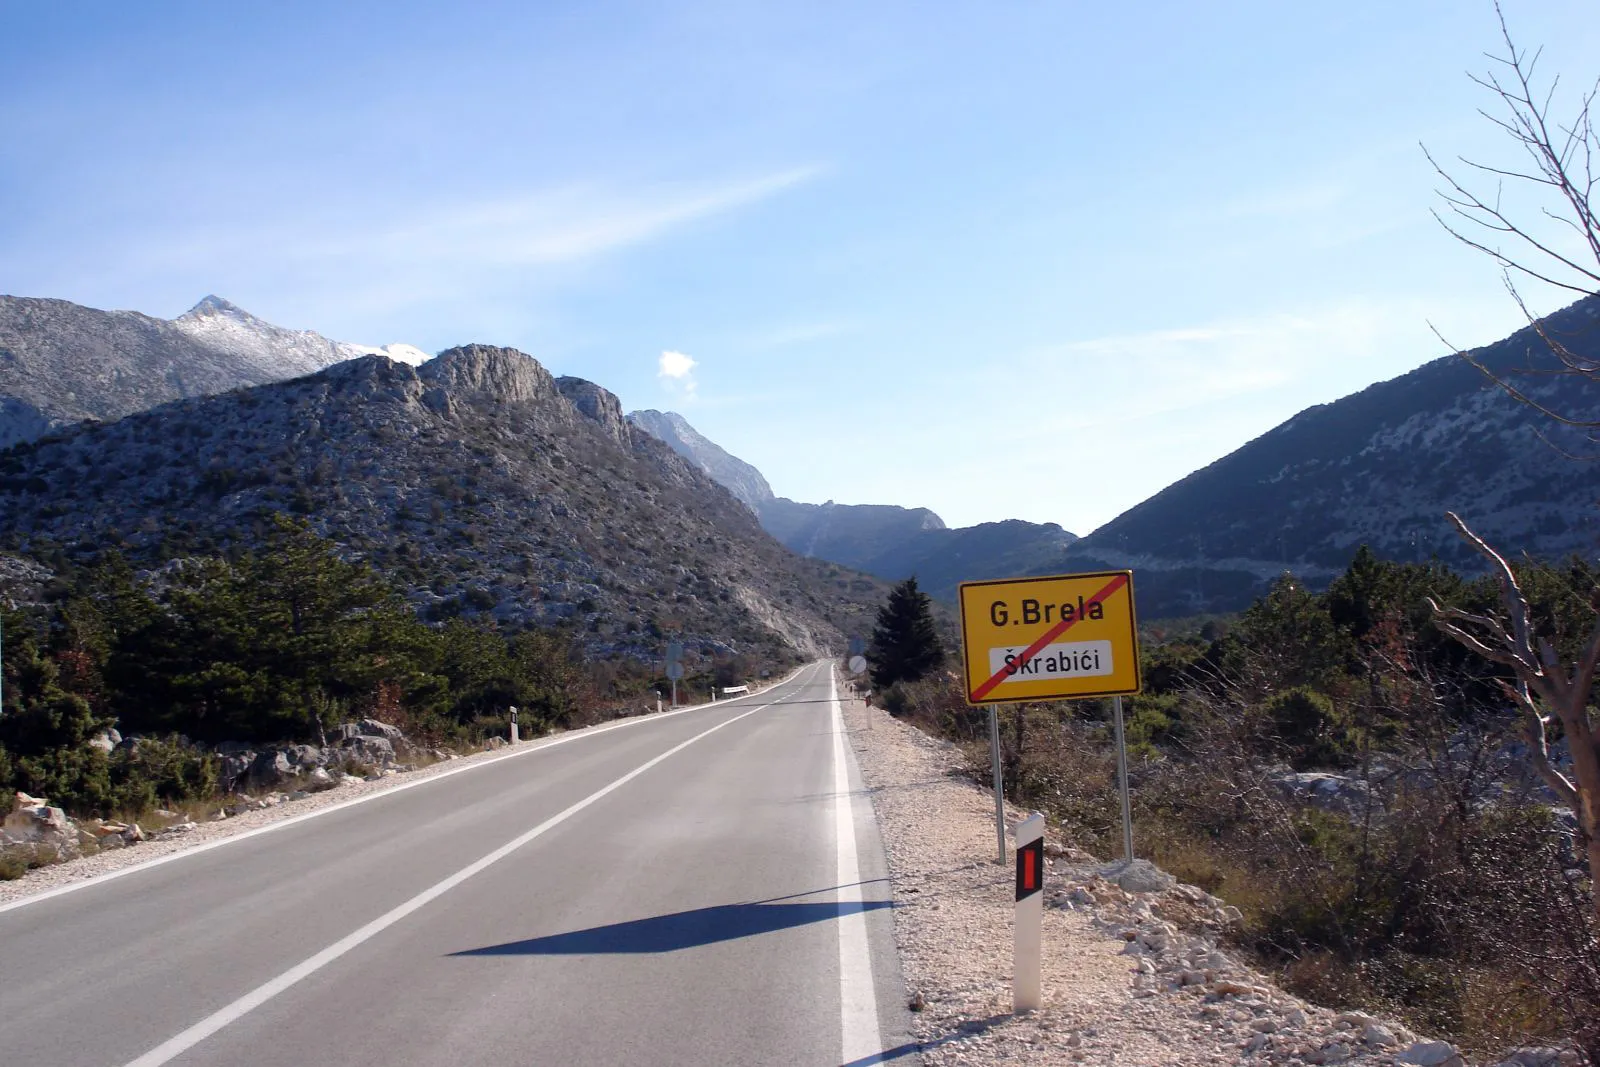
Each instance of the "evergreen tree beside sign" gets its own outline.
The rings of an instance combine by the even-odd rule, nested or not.
[[[944,657],[930,608],[930,598],[920,590],[914,576],[894,586],[885,605],[879,610],[867,654],[871,665],[870,675],[874,688],[883,689],[900,681],[914,681],[925,676],[942,664]]]

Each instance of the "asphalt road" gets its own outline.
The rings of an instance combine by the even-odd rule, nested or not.
[[[767,693],[593,732],[117,878],[0,911],[0,1062],[35,1067],[395,1065],[829,1065],[917,1061],[906,1049],[908,1022],[894,948],[881,844],[838,713],[829,666],[816,663]]]

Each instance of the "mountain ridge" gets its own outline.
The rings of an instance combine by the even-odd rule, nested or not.
[[[428,357],[412,346],[394,345],[381,349],[330,340],[312,331],[295,331],[273,325],[212,294],[181,315],[168,321],[133,311],[105,311],[57,299],[0,295],[0,447],[32,439],[87,418],[106,422],[182,397],[222,393],[234,388],[294,378],[358,356],[375,353],[417,364]]]
[[[1574,553],[1593,559],[1597,548],[1595,500],[1600,494],[1600,467],[1563,458],[1559,452],[1595,453],[1584,431],[1559,425],[1509,396],[1460,355],[1448,355],[1334,401],[1312,406],[1126,511],[1067,549],[1066,561],[1076,568],[1133,567],[1139,571],[1141,613],[1177,615],[1236,610],[1285,570],[1319,585],[1342,571],[1362,543],[1388,559],[1439,562],[1475,572],[1482,562],[1449,525],[1444,513],[1453,509],[1504,552],[1559,558]],[[1540,403],[1600,422],[1600,380],[1560,374],[1554,358],[1531,325],[1471,355]],[[1585,357],[1600,357],[1600,295],[1579,300],[1542,320],[1545,328]]]

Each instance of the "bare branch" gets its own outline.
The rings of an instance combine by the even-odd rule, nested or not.
[[[1531,643],[1527,601],[1512,569],[1505,559],[1481,538],[1454,512],[1447,512],[1447,517],[1473,548],[1491,563],[1501,587],[1503,601],[1511,615],[1513,647],[1516,654],[1532,667],[1537,664]]]

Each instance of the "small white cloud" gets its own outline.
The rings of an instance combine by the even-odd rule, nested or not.
[[[658,378],[671,390],[682,393],[686,398],[694,398],[697,383],[692,375],[698,362],[686,354],[675,350],[663,350],[659,359]]]
[[[659,373],[662,377],[674,379],[685,379],[689,377],[697,363],[693,358],[681,352],[673,350],[664,350],[661,354],[659,362]]]

